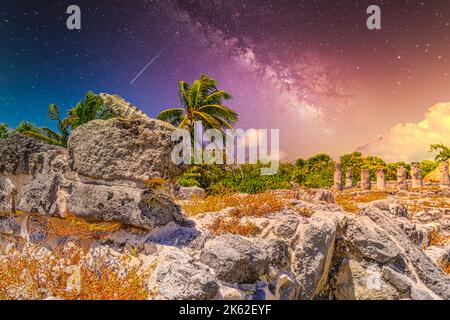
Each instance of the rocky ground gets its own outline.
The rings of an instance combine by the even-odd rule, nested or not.
[[[204,195],[200,189],[169,188],[180,169],[169,162],[171,147],[170,132],[174,129],[157,121],[144,119],[114,119],[94,121],[77,129],[70,138],[68,150],[50,147],[21,136],[13,136],[0,143],[0,299],[284,299],[288,300],[307,299],[412,299],[417,300],[450,299],[450,277],[445,271],[450,263],[450,214],[449,207],[450,191],[430,188],[421,191],[376,193],[353,190],[338,194],[328,190],[284,190],[262,195],[227,195],[212,199],[202,199]]]

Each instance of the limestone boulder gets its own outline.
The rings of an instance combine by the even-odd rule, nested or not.
[[[227,234],[218,237],[207,242],[200,254],[200,261],[213,269],[218,279],[230,283],[255,283],[261,276],[267,272],[271,261],[270,256],[261,248],[243,237],[235,235]]]
[[[0,177],[0,213],[10,213],[15,211],[15,197],[17,193],[17,190],[13,183],[12,183],[10,179]]]
[[[408,211],[405,205],[403,204],[399,201],[393,198],[387,198],[389,199],[377,200],[372,202],[367,205],[369,205],[374,206],[381,210],[386,211],[395,216],[403,217],[407,217],[408,215]]]
[[[176,142],[171,142],[171,136],[175,128],[169,124],[155,119],[137,118],[115,118],[108,120],[94,120],[76,129],[71,135],[68,142],[69,164],[71,169],[80,175],[94,179],[113,180],[142,181],[158,178],[168,180],[173,180],[180,174],[182,168],[174,164],[171,160],[171,154]]]
[[[359,261],[352,259],[345,259],[339,268],[335,295],[336,299],[341,300],[398,300],[401,296],[397,289],[382,277],[382,270],[377,263],[364,261]]]
[[[31,181],[22,187],[20,200],[16,208],[27,213],[37,212],[43,215],[58,216],[63,216],[66,212],[67,208],[68,190],[71,186],[71,182],[67,180],[65,176],[68,169],[67,151],[63,149],[57,149],[44,152],[36,153],[31,156],[29,169],[31,177]]]
[[[370,217],[372,221],[386,232],[395,240],[396,247],[401,249],[403,258],[409,266],[414,271],[425,286],[437,295],[444,299],[450,299],[450,279],[431,258],[426,255],[417,245],[413,243],[396,219],[384,211],[372,206],[368,206],[361,210],[361,214]]]
[[[121,186],[113,186],[79,183],[75,183],[69,199],[68,207],[70,212],[79,217],[90,220],[120,222],[150,230],[167,224],[172,221],[177,222],[182,222],[181,210],[179,206],[174,203],[171,198],[163,193],[153,192],[145,189]]]
[[[218,293],[220,288],[218,280],[209,272],[206,266],[195,261],[194,258],[178,249],[169,249],[158,258],[158,263],[154,272],[155,276],[154,279],[150,279],[150,287],[154,284],[159,295],[168,300],[207,300],[214,299]]]
[[[400,249],[396,243],[387,232],[378,226],[367,216],[363,216],[361,217],[353,218],[349,217],[345,222],[344,234],[343,235],[346,242],[354,253],[367,259],[373,260],[379,263],[385,263],[396,258],[400,253]]]
[[[207,196],[205,190],[199,187],[184,187],[180,186],[177,191],[176,189],[176,197],[182,200],[191,200],[196,198],[199,199],[203,199]]]
[[[328,279],[328,275],[331,265],[334,250],[338,224],[337,220],[332,213],[324,212],[319,212],[313,216],[310,223],[305,225],[300,226],[299,236],[291,257],[291,267],[300,285],[300,299],[310,300],[315,298],[325,285]]]
[[[32,155],[52,150],[60,150],[63,148],[56,147],[19,134],[15,134],[5,139],[0,139],[0,174],[29,174],[29,165]]]

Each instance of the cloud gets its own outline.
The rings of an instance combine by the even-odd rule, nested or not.
[[[400,123],[385,131],[380,134],[372,141],[363,146],[357,147],[356,150],[361,152],[366,155],[376,155],[380,156],[386,161],[390,162],[403,161],[407,162],[420,161],[426,159],[432,159],[434,155],[429,153],[430,145],[440,143],[450,145],[450,102],[438,104],[428,109],[424,120],[418,123]]]

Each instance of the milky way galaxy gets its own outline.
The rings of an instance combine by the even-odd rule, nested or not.
[[[219,86],[234,95],[229,105],[240,113],[240,128],[279,128],[283,154],[291,160],[318,152],[326,152],[336,156],[360,146],[375,153],[377,149],[367,147],[382,132],[401,123],[423,123],[427,109],[440,102],[450,102],[450,2],[446,0],[398,1],[257,0],[121,1],[112,0],[40,1],[0,0],[0,121],[15,127],[22,119],[32,121],[39,125],[52,125],[45,115],[48,103],[56,103],[66,108],[73,106],[88,91],[118,93],[153,117],[166,107],[178,107],[178,81],[183,80],[190,82],[205,73],[219,81]],[[66,7],[75,3],[82,9],[82,30],[68,30],[66,26]],[[366,27],[367,7],[373,4],[380,6],[382,15],[382,30],[370,30]],[[440,110],[442,117],[450,117],[450,106]],[[430,135],[440,137],[432,128]]]

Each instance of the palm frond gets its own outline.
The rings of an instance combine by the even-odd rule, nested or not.
[[[157,119],[168,122],[176,126],[178,126],[180,123],[182,119],[184,113],[184,109],[178,108],[170,108],[172,109],[167,109],[161,112],[157,117]]]
[[[50,104],[48,107],[48,112],[47,114],[49,119],[52,120],[60,120],[60,114],[59,107],[55,104]]]
[[[180,81],[179,85],[180,87],[180,89],[179,89],[181,101],[182,103],[185,106],[186,110],[191,103],[189,97],[189,89],[190,85],[186,82],[184,81]]]
[[[194,113],[197,117],[202,118],[199,120],[204,120],[202,121],[207,123],[205,124],[204,122],[205,127],[221,130],[222,130],[221,123],[216,119],[212,116],[208,114],[203,112],[195,111]]]
[[[34,131],[26,131],[22,133],[22,134],[35,139],[38,140],[45,142],[52,145],[56,145],[64,147],[66,147],[66,145],[65,144],[61,144],[61,142],[51,138],[41,133]]]
[[[227,100],[232,99],[232,96],[230,94],[223,90],[217,90],[219,91],[215,91],[209,94],[201,101],[202,105],[211,104],[221,104],[223,100]]]
[[[216,104],[212,104],[210,105],[205,105],[199,108],[200,113],[201,112],[207,113],[210,115],[224,119],[230,122],[231,123],[236,123],[238,120],[238,114],[233,110],[225,106]]]
[[[189,120],[190,120],[188,116],[186,114],[184,117],[178,126],[178,127],[182,129],[186,128],[189,124]]]

